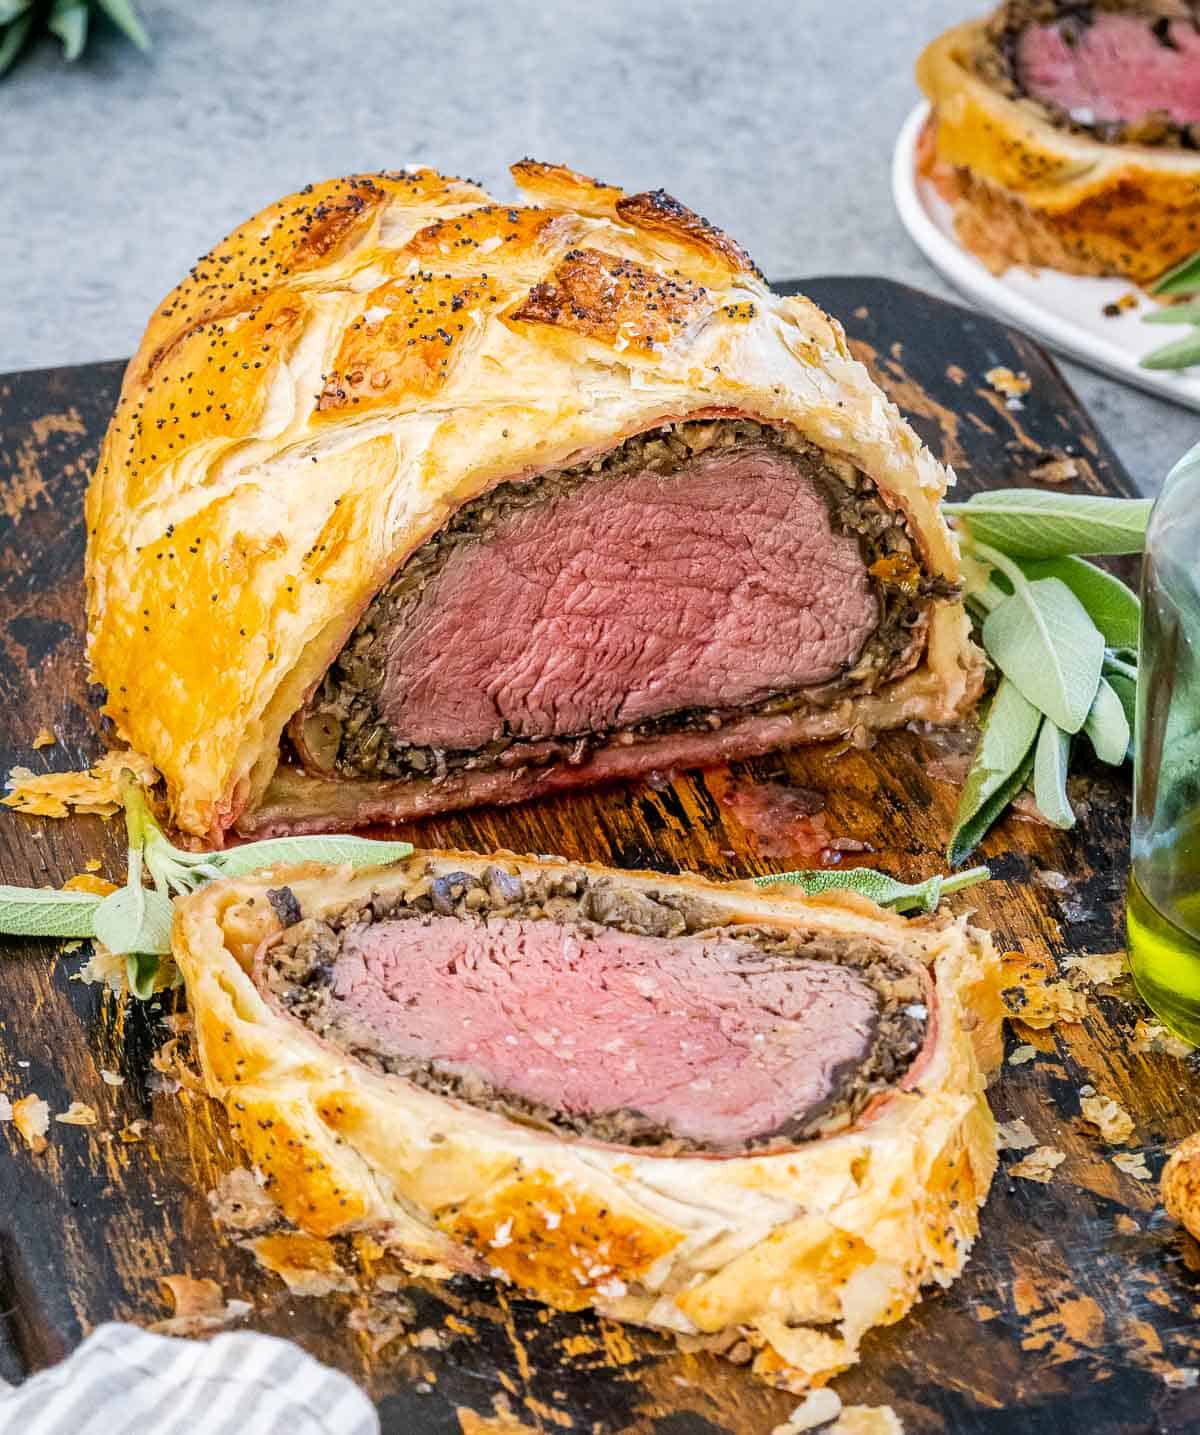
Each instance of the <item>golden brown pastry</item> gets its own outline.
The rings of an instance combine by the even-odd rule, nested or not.
[[[998,274],[1010,265],[1045,266],[1077,274],[1118,275],[1145,285],[1200,248],[1200,10],[1182,0],[1100,0],[1085,7],[1060,0],[1007,0],[989,18],[958,25],[935,40],[920,57],[916,75],[933,108],[920,161],[954,206],[956,229],[963,243]]]
[[[752,755],[791,743],[957,715],[977,696],[981,667],[960,599],[957,549],[937,506],[949,478],[849,353],[840,327],[805,299],[775,296],[734,241],[661,192],[632,195],[557,167],[524,160],[512,170],[527,202],[498,205],[475,185],[424,170],[334,180],[281,200],[218,245],[159,307],[130,366],[87,500],[90,662],[119,735],[159,767],[179,827],[218,842],[224,832],[311,831],[525,797],[567,786]]]
[[[766,1378],[799,1390],[852,1364],[864,1331],[900,1319],[927,1283],[947,1284],[961,1271],[996,1164],[996,1138],[983,1080],[1000,1055],[999,967],[988,936],[946,916],[906,921],[847,891],[822,896],[541,859],[420,852],[400,864],[361,873],[309,864],[214,883],[178,904],[172,943],[185,979],[205,1080],[287,1218],[315,1235],[368,1230],[425,1272],[487,1274],[562,1310],[587,1307],[753,1361]]]

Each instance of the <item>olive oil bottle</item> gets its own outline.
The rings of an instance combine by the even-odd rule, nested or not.
[[[1139,992],[1166,1026],[1193,1044],[1200,1044],[1200,444],[1173,468],[1155,505],[1148,527],[1142,577],[1142,608],[1137,694],[1132,870],[1127,903],[1128,948],[1131,967]]]

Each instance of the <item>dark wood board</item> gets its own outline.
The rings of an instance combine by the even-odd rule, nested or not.
[[[418,1327],[439,1331],[442,1349],[422,1349],[403,1335],[374,1357],[347,1321],[365,1307],[386,1312],[387,1300],[360,1289],[318,1299],[293,1296],[213,1222],[205,1194],[239,1158],[216,1106],[188,1090],[166,1092],[149,1059],[169,1034],[161,1019],[171,999],[124,1011],[101,989],[71,980],[83,960],[48,943],[10,942],[0,954],[0,1093],[40,1093],[57,1113],[77,1098],[100,1112],[95,1128],[52,1124],[45,1153],[31,1154],[10,1122],[0,1127],[0,1374],[13,1380],[58,1358],[103,1319],[151,1321],[168,1313],[158,1278],[173,1271],[217,1279],[227,1295],[254,1303],[248,1326],[289,1336],[360,1381],[379,1402],[385,1429],[423,1435],[518,1428],[681,1435],[770,1431],[797,1403],[718,1359],[680,1354],[666,1341],[586,1316],[562,1317],[482,1284],[412,1287]],[[1079,1114],[1078,1086],[1089,1082],[1127,1107],[1137,1123],[1133,1144],[1157,1176],[1166,1148],[1200,1123],[1200,1078],[1184,1059],[1134,1048],[1136,1001],[1090,990],[1085,1021],[1008,1039],[1038,1047],[1036,1061],[1003,1068],[992,1093],[1001,1118],[1024,1117],[1041,1141],[1068,1154],[1048,1186],[998,1174],[968,1270],[949,1292],[931,1294],[907,1320],[867,1338],[861,1365],[837,1382],[846,1403],[891,1404],[911,1431],[1129,1434],[1200,1429],[1200,1392],[1174,1371],[1200,1365],[1196,1249],[1156,1207],[1156,1188],[1126,1176]],[[0,377],[0,763],[42,769],[84,765],[101,750],[98,717],[82,669],[82,493],[120,381],[122,364],[110,363]],[[1051,455],[1075,456],[1078,489],[1130,495],[1131,483],[1044,352],[993,321],[885,280],[810,280],[802,287],[841,319],[856,349],[937,453],[956,465],[963,491],[1023,481]],[[691,774],[658,789],[647,784],[426,822],[400,833],[425,845],[547,851],[629,867],[692,868],[721,879],[774,869],[716,797],[717,781]],[[954,903],[975,908],[1005,949],[1052,966],[1074,952],[1111,952],[1123,946],[1121,904],[1126,867],[1128,775],[1084,768],[1076,793],[1090,804],[1089,818],[1069,834],[1010,819],[984,845],[997,880]],[[871,752],[810,749],[740,765],[740,778],[792,782],[825,792],[830,831],[870,842],[870,862],[909,877],[937,871],[957,791],[927,770],[935,751],[920,733],[890,735]],[[124,876],[119,823],[32,820],[0,811],[0,880],[57,884],[98,856],[108,876]],[[1001,365],[1032,379],[1021,408],[1010,408],[984,375]],[[148,1120],[147,1139],[127,1145],[117,1134],[137,1119]],[[1070,889],[1057,893],[1034,879],[1042,872],[1067,874]],[[56,732],[57,746],[33,753],[30,743],[43,725]],[[123,1086],[104,1085],[101,1068],[121,1074]]]

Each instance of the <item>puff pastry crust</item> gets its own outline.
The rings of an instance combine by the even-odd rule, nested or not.
[[[522,160],[512,171],[528,203],[500,205],[475,185],[425,169],[334,179],[278,201],[221,242],[160,305],[130,366],[87,498],[88,658],[120,737],[153,760],[166,781],[175,824],[213,840],[259,805],[278,764],[279,738],[384,582],[464,504],[501,481],[562,466],[668,421],[697,415],[738,416],[793,428],[818,447],[855,464],[905,516],[930,575],[958,582],[958,550],[937,506],[950,478],[849,352],[840,326],[807,300],[773,295],[738,244],[662,192],[633,195],[557,166]],[[981,665],[961,603],[935,605],[923,662],[884,690],[866,719],[872,727],[951,718],[977,695]]]
[[[266,893],[286,883],[307,918],[457,871],[479,874],[496,859],[524,875],[581,868],[560,860],[419,853],[402,863],[361,873],[309,864],[215,883],[177,904],[173,941],[187,987],[205,1081],[289,1219],[316,1236],[365,1229],[397,1247],[415,1269],[490,1274],[561,1310],[585,1307],[725,1349],[748,1341],[760,1375],[796,1389],[822,1382],[854,1361],[864,1331],[902,1318],[926,1283],[949,1284],[963,1266],[996,1165],[996,1136],[983,1078],[1000,1056],[999,965],[988,935],[943,916],[907,921],[847,892],[806,899],[793,888],[710,883],[696,877],[621,872],[623,885],[696,895],[723,910],[725,923],[748,922],[871,939],[925,963],[932,979],[930,1038],[903,1082],[843,1132],[769,1154],[666,1156],[533,1128],[364,1066],[268,1001],[252,976],[256,952],[281,928]]]
[[[1034,101],[1001,93],[980,75],[980,59],[995,42],[987,18],[954,26],[931,43],[918,59],[917,78],[933,109],[920,163],[955,207],[956,229],[962,241],[997,274],[1011,265],[1044,266],[1076,274],[1117,275],[1145,285],[1200,247],[1200,155],[1193,150],[1105,142],[1055,125]]]

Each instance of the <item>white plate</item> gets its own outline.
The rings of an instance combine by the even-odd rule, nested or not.
[[[1139,368],[1138,360],[1150,351],[1186,333],[1184,328],[1143,324],[1141,315],[1158,307],[1127,280],[1066,275],[1048,268],[1031,272],[1014,266],[998,278],[956,240],[949,207],[930,182],[916,175],[917,142],[930,110],[924,102],[909,115],[897,139],[893,159],[892,185],[895,204],[905,228],[933,265],[960,291],[994,314],[1023,328],[1051,347],[1091,367],[1133,385],[1195,409],[1200,409],[1200,372],[1156,371]],[[1138,295],[1139,305],[1114,317],[1105,316],[1103,308],[1132,293]]]

